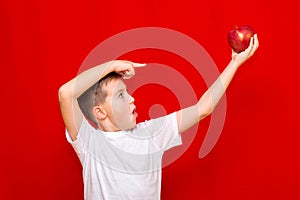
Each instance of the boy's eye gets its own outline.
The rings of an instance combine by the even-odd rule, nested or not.
[[[123,93],[121,92],[118,96],[118,97],[122,98],[123,97]]]

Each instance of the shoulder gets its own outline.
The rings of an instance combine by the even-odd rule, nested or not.
[[[78,131],[78,133],[75,140],[73,139],[72,141],[70,135],[66,129],[66,132],[67,138],[70,143],[75,142],[79,140],[81,140],[85,138],[89,138],[93,133],[97,131],[97,129],[95,125],[90,121],[84,117],[83,116],[82,122]]]
[[[144,121],[137,124],[135,128],[130,131],[142,131],[149,130],[149,131],[153,130],[162,129],[162,128],[171,126],[176,125],[177,127],[177,121],[176,112],[173,112],[173,113],[157,118]]]

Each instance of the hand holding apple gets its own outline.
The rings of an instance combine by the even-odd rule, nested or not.
[[[238,53],[233,50],[232,51],[232,60],[239,66],[251,57],[256,51],[259,46],[259,43],[257,34],[254,34],[254,36],[250,38],[249,46],[243,51],[239,53]]]
[[[254,35],[254,31],[250,26],[246,25],[239,27],[235,26],[235,29],[230,31],[228,34],[228,40],[229,44],[233,50],[234,51],[237,53],[239,53],[245,50],[249,47],[250,41],[250,40]]]

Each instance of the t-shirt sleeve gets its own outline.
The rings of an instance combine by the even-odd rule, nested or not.
[[[66,131],[66,136],[67,140],[72,146],[75,151],[81,162],[82,163],[83,163],[87,150],[88,141],[90,140],[90,136],[91,137],[94,130],[94,129],[84,117],[78,133],[76,140],[72,140],[67,130]]]
[[[177,121],[176,112],[166,115],[166,116],[154,119],[144,122],[138,125],[138,129],[144,129],[139,131],[151,138],[152,141],[157,148],[164,151],[176,146],[181,145],[182,143],[181,136],[178,130],[178,126]]]

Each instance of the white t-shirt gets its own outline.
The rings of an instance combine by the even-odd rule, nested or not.
[[[181,138],[178,130],[176,112],[172,114],[159,118],[139,123],[134,129],[126,131],[110,132],[105,132],[94,129],[85,118],[81,126],[76,140],[72,141],[69,135],[66,134],[68,141],[71,143],[79,158],[83,168],[84,196],[86,200],[159,200],[161,187],[161,174],[162,156],[164,151],[170,148],[181,144]]]

